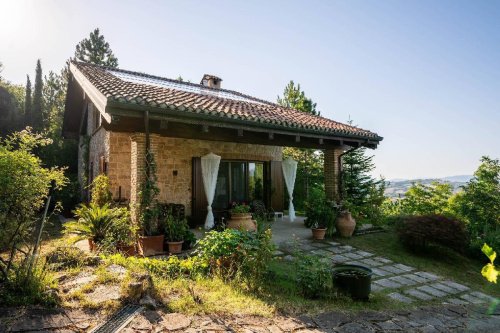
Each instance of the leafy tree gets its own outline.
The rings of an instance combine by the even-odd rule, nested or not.
[[[32,123],[32,96],[31,83],[29,75],[27,75],[27,79],[25,91],[24,113],[24,125],[29,127]]]
[[[1,74],[3,71],[4,67],[2,62],[0,62],[0,81],[4,80],[3,79],[2,75]]]
[[[446,214],[449,210],[449,201],[453,193],[453,188],[451,184],[445,183],[441,183],[436,181],[428,185],[417,183],[412,184],[406,193],[404,198],[400,200],[400,209],[399,213],[405,215],[421,215]]]
[[[118,60],[113,53],[110,47],[108,42],[105,41],[104,36],[100,34],[99,28],[96,28],[92,33],[91,31],[89,38],[84,39],[76,46],[75,57],[78,60],[85,62],[114,68],[118,67]]]
[[[500,163],[499,159],[493,159],[484,155],[481,160],[481,164],[475,172],[473,178],[463,187],[463,191],[458,193],[451,202],[451,210],[466,222],[475,247],[479,248],[485,240],[494,248],[500,247]]]
[[[365,221],[372,223],[376,223],[380,222],[382,215],[381,205],[384,201],[385,181],[384,179],[377,180],[369,174],[375,167],[373,160],[374,155],[368,156],[366,153],[366,148],[358,148],[342,156],[342,191],[343,205],[350,210],[357,221],[362,223]]]
[[[44,129],[44,125],[43,94],[42,96],[43,90],[43,86],[42,69],[40,59],[37,60],[34,88],[33,94],[32,115],[32,124],[31,124],[36,131],[40,131]]]
[[[323,161],[323,152],[319,150],[311,149],[287,147],[283,149],[283,158],[291,157],[298,162],[296,180],[297,185],[295,189],[294,196],[296,200],[296,206],[299,210],[304,208],[304,202],[308,201],[310,190],[312,184],[324,184]],[[290,108],[315,115],[319,115],[319,111],[316,110],[316,104],[310,99],[305,96],[305,92],[301,90],[299,83],[296,87],[295,82],[291,81],[285,88],[283,93],[283,97],[278,97],[277,102],[282,106]]]
[[[30,252],[31,239],[39,212],[46,200],[51,183],[55,183],[57,189],[65,185],[66,181],[62,168],[46,168],[42,166],[42,161],[32,151],[37,147],[49,144],[50,140],[38,134],[32,134],[29,128],[20,132],[15,133],[0,141],[0,181],[2,185],[0,189],[0,252],[6,251],[6,256],[0,258],[0,283],[9,281],[12,275],[11,270],[25,268],[26,259]]]
[[[0,136],[8,135],[14,131],[19,130],[23,127],[23,105],[24,87],[16,85],[5,80],[0,82]]]

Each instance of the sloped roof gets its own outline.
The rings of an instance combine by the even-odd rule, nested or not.
[[[197,114],[202,114],[220,118],[220,122],[226,119],[236,119],[249,124],[269,124],[283,129],[312,132],[329,135],[357,137],[377,141],[383,140],[376,133],[319,116],[312,115],[230,90],[211,88],[198,84],[189,83],[126,70],[105,67],[79,62],[73,62],[74,67],[89,81],[91,85],[103,95],[107,101],[122,104],[142,106],[161,109],[174,109]]]

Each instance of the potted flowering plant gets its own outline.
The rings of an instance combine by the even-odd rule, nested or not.
[[[168,246],[168,252],[172,254],[176,254],[181,253],[185,235],[186,235],[186,230],[188,227],[187,220],[176,219],[172,214],[167,214],[165,221],[165,240]]]
[[[251,209],[250,206],[245,203],[238,204],[235,202],[233,202],[231,210],[230,209],[231,215],[231,219],[228,221],[227,226],[228,228],[235,229],[250,231],[256,231],[257,228],[256,221],[252,219],[252,216],[250,212]]]

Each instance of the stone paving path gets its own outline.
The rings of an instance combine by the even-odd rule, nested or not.
[[[293,260],[293,251],[295,246],[305,253],[320,255],[326,261],[336,264],[356,264],[371,268],[373,272],[372,283],[372,292],[386,292],[391,299],[406,303],[411,303],[417,300],[422,301],[440,301],[444,304],[466,305],[471,304],[488,304],[494,298],[479,291],[474,291],[466,286],[428,272],[420,271],[414,268],[400,263],[396,263],[386,258],[342,244],[332,241],[327,242],[301,241],[293,245],[289,243],[280,243],[280,249],[274,255],[281,256],[286,260]]]

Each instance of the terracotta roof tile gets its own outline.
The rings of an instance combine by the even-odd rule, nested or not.
[[[379,141],[383,139],[375,133],[319,116],[309,114],[236,92],[224,89],[209,88],[202,85],[178,81],[140,73],[117,69],[103,67],[74,61],[75,66],[90,82],[97,89],[110,101],[116,101],[122,103],[142,105],[165,109],[171,106],[184,109],[185,112],[203,113],[215,115],[219,117],[239,119],[250,122],[269,123],[285,128],[294,128],[341,136],[346,135]]]

